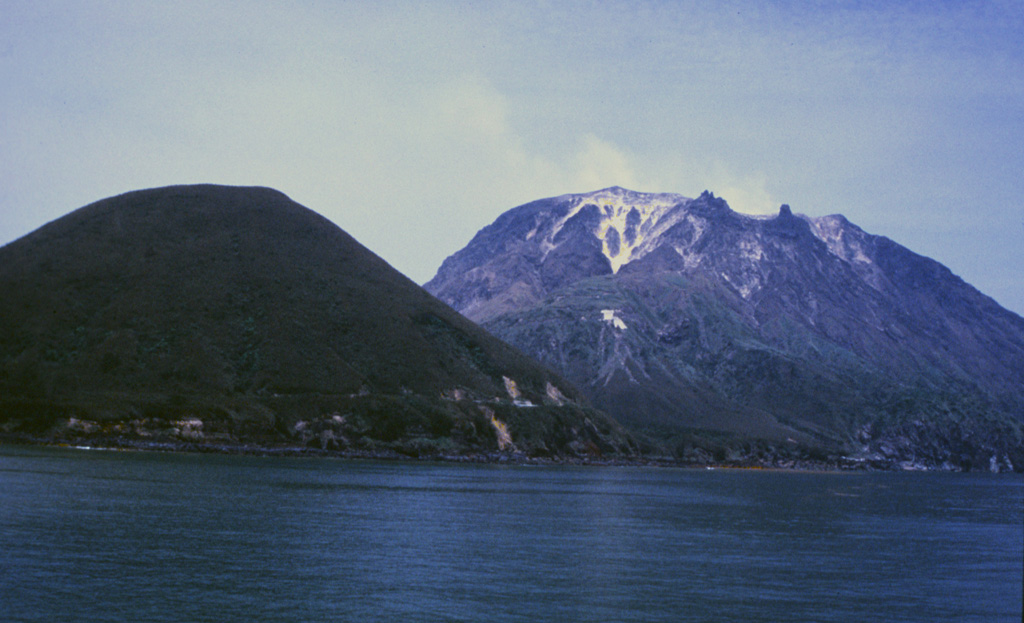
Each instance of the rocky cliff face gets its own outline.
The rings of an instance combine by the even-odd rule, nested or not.
[[[934,261],[914,253],[884,237],[870,235],[838,215],[815,218],[796,215],[785,204],[773,218],[734,213],[724,201],[707,192],[696,198],[613,189],[546,199],[509,210],[446,261],[425,288],[503,339],[561,371],[599,406],[675,454],[756,452],[784,454],[794,447],[844,454],[853,458],[955,468],[1023,467],[1022,428],[1024,413],[1024,319],[1004,309]]]

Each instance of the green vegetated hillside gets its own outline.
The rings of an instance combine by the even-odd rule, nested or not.
[[[272,189],[211,186],[180,186],[133,192],[88,205],[0,249],[0,430],[8,438],[119,444],[193,444],[199,447],[264,446],[432,455],[520,451],[532,455],[632,454],[632,441],[613,420],[586,406],[577,390],[560,377],[480,329],[403,276],[327,220]]]

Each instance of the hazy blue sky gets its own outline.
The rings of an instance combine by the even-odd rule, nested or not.
[[[1005,306],[1024,315],[1024,6],[1022,2],[326,2],[60,2],[0,0],[0,245],[93,200],[139,188],[198,182],[272,186],[329,218],[418,283],[429,279],[442,261],[505,210],[533,199],[618,185],[637,190],[696,195],[708,188],[743,212],[774,212],[782,202],[807,215],[843,213],[854,223],[940,261]]]

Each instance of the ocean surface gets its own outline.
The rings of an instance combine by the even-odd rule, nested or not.
[[[1024,479],[1018,475],[923,473],[805,473],[617,467],[539,467],[197,455],[0,446],[0,621],[238,622],[393,621],[543,621],[988,622],[1021,620],[1024,556]]]

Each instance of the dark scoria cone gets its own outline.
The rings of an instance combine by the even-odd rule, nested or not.
[[[133,192],[84,207],[0,249],[0,432],[8,437],[137,445],[139,441],[197,444],[209,447],[298,445],[324,449],[395,452],[421,455],[516,451],[546,455],[630,452],[630,441],[612,420],[583,404],[576,388],[458,315],[324,218],[270,189],[211,186],[181,186]]]

